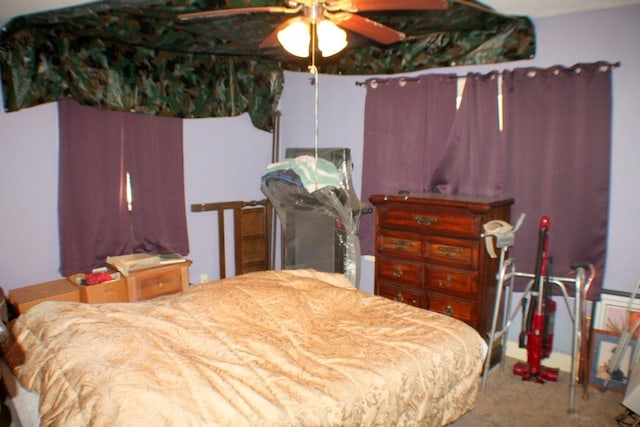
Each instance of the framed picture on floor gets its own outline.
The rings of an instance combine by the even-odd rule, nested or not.
[[[596,329],[612,331],[621,334],[623,331],[632,329],[640,319],[640,299],[635,298],[630,304],[631,294],[624,292],[609,293],[608,291],[603,291],[601,295],[601,299],[598,303],[594,321],[594,326]],[[640,332],[640,328],[634,335],[634,339],[637,339]]]
[[[620,348],[621,355],[619,362],[614,366],[615,370],[609,374],[608,370],[609,366],[612,362],[617,348],[620,342],[620,334],[616,332],[598,329],[594,329],[591,340],[589,385],[596,388],[609,390],[624,393],[629,379],[630,369],[630,364],[636,345],[636,340],[629,340],[624,349]]]

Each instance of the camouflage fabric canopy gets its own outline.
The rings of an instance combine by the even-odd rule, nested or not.
[[[177,16],[182,13],[247,6],[283,6],[279,0],[107,0],[59,10],[23,16],[10,21],[0,32],[0,59],[5,110],[13,111],[70,96],[84,104],[125,111],[183,117],[221,117],[249,113],[255,126],[270,132],[273,128],[273,114],[283,87],[283,70],[306,71],[309,61],[293,57],[281,49],[259,49],[259,43],[290,15],[259,13],[193,21],[180,21]],[[354,33],[348,33],[349,46],[341,53],[331,58],[318,58],[316,63],[320,73],[343,74],[389,74],[456,65],[485,64],[532,58],[535,52],[535,37],[533,23],[527,17],[514,17],[497,14],[479,3],[466,0],[449,0],[449,9],[436,11],[370,12],[359,14],[407,34],[406,40],[387,46],[381,45]]]

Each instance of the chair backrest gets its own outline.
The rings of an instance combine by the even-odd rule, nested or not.
[[[220,278],[226,278],[225,225],[225,212],[231,210],[233,213],[235,276],[250,272],[267,270],[272,268],[271,251],[272,207],[267,199],[255,201],[238,201],[195,204],[191,205],[191,212],[216,211],[218,222]]]

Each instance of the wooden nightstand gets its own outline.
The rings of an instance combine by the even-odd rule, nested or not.
[[[183,262],[158,266],[132,271],[126,279],[129,299],[130,302],[144,300],[164,295],[172,294],[189,289],[189,267],[192,261],[186,260]]]
[[[79,302],[79,293],[77,288],[65,278],[37,284],[11,290],[8,296],[8,300],[16,309],[19,314],[23,314],[35,305],[45,301],[66,301]]]

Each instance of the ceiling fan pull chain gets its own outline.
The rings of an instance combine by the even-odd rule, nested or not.
[[[314,150],[315,168],[314,168],[316,187],[318,184],[318,146],[319,124],[319,99],[318,76],[318,71],[315,65],[312,64],[309,69],[312,74],[312,83],[314,87]]]
[[[311,24],[311,64],[309,69],[313,76],[314,94],[314,147],[315,169],[316,189],[318,185],[318,147],[319,125],[319,95],[318,72],[315,62],[317,35],[317,28],[315,24]]]

